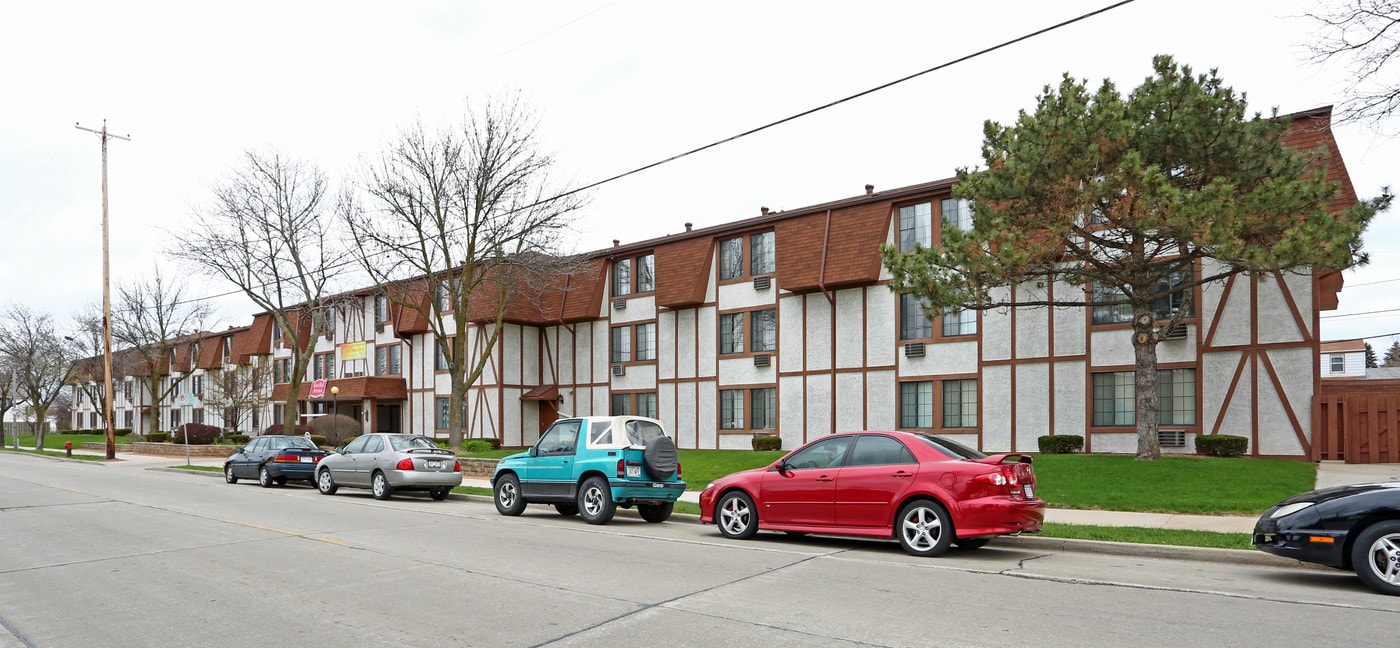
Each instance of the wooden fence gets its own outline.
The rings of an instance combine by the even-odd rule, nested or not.
[[[1312,460],[1342,460],[1353,464],[1400,463],[1400,380],[1333,380],[1323,382],[1319,394],[1314,397],[1314,418],[1312,448]]]

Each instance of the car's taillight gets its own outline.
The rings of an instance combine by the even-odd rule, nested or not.
[[[616,477],[619,479],[625,479],[625,459],[619,459],[616,464]]]
[[[274,456],[273,462],[290,462],[294,463],[300,461],[300,456],[293,454],[279,454]]]
[[[682,473],[682,467],[680,463],[677,463],[676,472],[677,479],[678,477],[679,479]]]
[[[404,458],[399,461],[396,465],[396,469],[402,471],[410,471],[414,470],[414,464],[411,458]]]
[[[461,472],[461,465],[459,460],[454,460],[453,472]]]
[[[994,472],[985,473],[977,476],[973,480],[992,487],[997,492],[1008,495],[1015,495],[1020,493],[1019,477],[1015,474],[1015,464],[1003,464]]]

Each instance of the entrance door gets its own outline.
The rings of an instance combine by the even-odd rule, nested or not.
[[[399,433],[401,429],[401,422],[400,405],[394,404],[378,404],[376,407],[376,432],[387,433]]]
[[[558,406],[556,402],[542,400],[538,402],[539,436],[543,436],[545,432],[558,418]]]

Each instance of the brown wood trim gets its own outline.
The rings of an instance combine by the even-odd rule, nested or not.
[[[1233,401],[1233,397],[1244,371],[1244,366],[1248,359],[1250,354],[1247,352],[1242,352],[1238,363],[1225,396],[1221,403],[1217,412],[1217,416],[1210,433],[1212,435],[1218,434],[1223,424],[1223,420],[1226,414],[1229,410],[1229,406]]]
[[[1219,299],[1207,334],[1199,345],[1208,348],[1214,348],[1213,342],[1218,327],[1224,316],[1225,307],[1228,303],[1236,280],[1237,275],[1231,275],[1226,279],[1226,284]]]
[[[1280,271],[1274,271],[1273,275],[1279,287],[1279,290],[1285,301],[1294,319],[1303,343],[1312,343],[1315,337],[1314,333],[1310,333],[1303,319],[1300,311],[1289,287]]]
[[[1296,436],[1302,447],[1304,456],[1310,455],[1312,451],[1312,445],[1305,434],[1278,376],[1270,358],[1267,353],[1259,353],[1261,359],[1275,389],[1279,401],[1288,417]],[[1257,385],[1255,390],[1257,398],[1259,391]],[[1256,424],[1256,437],[1258,427]],[[1257,454],[1257,447],[1254,452]]]

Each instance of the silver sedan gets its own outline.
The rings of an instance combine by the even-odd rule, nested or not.
[[[462,484],[461,464],[451,451],[440,448],[434,441],[422,435],[375,433],[360,436],[320,461],[316,473],[316,484],[321,494],[332,495],[341,487],[369,488],[377,499],[389,499],[395,491],[427,491],[435,501],[445,499],[452,488]]]

